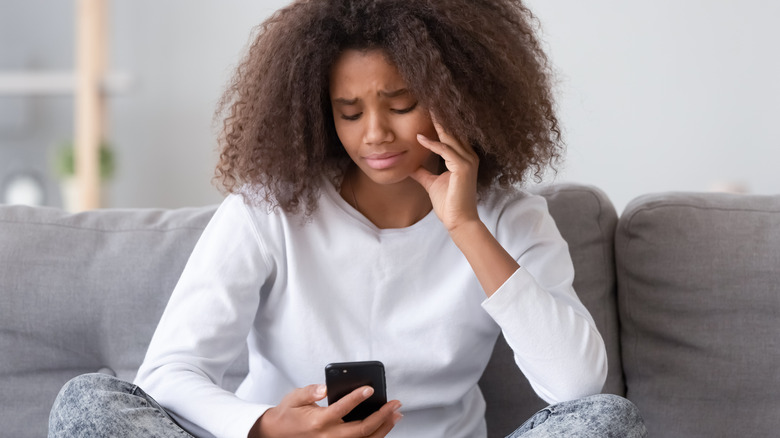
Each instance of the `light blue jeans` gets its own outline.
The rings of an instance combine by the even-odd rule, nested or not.
[[[606,394],[600,394],[579,399],[556,404],[547,407],[536,413],[519,428],[506,438],[578,437],[624,438],[638,438],[647,436],[647,432],[644,422],[635,405],[625,398],[616,395]]]
[[[104,374],[86,374],[73,379],[63,387],[54,403],[49,420],[49,437],[165,437],[192,438],[190,434],[177,424],[165,410],[138,386]],[[630,438],[647,436],[646,429],[636,407],[626,399],[612,395],[597,395],[553,405],[541,410],[507,438],[574,437],[611,437]]]

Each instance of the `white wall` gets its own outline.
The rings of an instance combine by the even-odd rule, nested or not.
[[[672,190],[706,191],[719,182],[737,182],[758,193],[779,193],[780,134],[773,124],[780,114],[780,57],[776,46],[780,39],[780,28],[773,23],[780,15],[780,3],[764,0],[662,0],[654,2],[629,2],[614,0],[532,0],[528,3],[541,19],[549,54],[559,73],[560,115],[569,149],[566,164],[556,180],[594,184],[607,192],[620,212],[631,198],[646,192]],[[213,108],[253,28],[287,0],[111,0],[111,70],[126,72],[136,80],[130,92],[109,98],[110,138],[118,150],[120,170],[110,192],[110,207],[173,207],[214,203],[222,199],[210,183],[215,159],[216,132],[212,125]],[[9,54],[41,66],[63,68],[72,56],[72,2],[58,2],[55,10],[48,0],[3,0],[0,10],[0,67],[11,68]],[[54,142],[72,135],[71,99],[60,97],[19,102],[0,97],[0,113],[26,108],[37,116],[25,121],[25,130],[0,125],[0,161],[26,162],[43,169],[43,157]]]
[[[116,70],[126,72],[136,77],[136,84],[128,94],[111,100],[110,111],[112,136],[121,153],[121,172],[113,188],[114,205],[172,207],[198,205],[220,202],[221,196],[211,183],[216,159],[216,127],[212,122],[215,106],[230,75],[248,41],[251,30],[285,2],[237,0],[202,1],[180,0],[112,0],[112,64]]]
[[[664,0],[649,2],[555,0],[532,0],[529,4],[541,20],[549,53],[560,74],[560,115],[565,127],[569,150],[566,168],[557,179],[595,184],[607,192],[620,212],[631,198],[646,192],[674,190],[706,191],[723,182],[740,183],[753,193],[780,193],[780,123],[780,27],[775,23],[780,15],[780,3],[766,0]]]

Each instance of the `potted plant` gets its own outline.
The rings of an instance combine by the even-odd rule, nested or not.
[[[56,152],[54,161],[55,171],[60,181],[62,196],[63,206],[66,210],[75,211],[77,205],[78,195],[78,191],[75,172],[75,148],[72,141],[68,141],[58,148]],[[100,143],[99,154],[99,174],[101,186],[101,204],[105,204],[105,186],[113,177],[116,171],[116,158],[113,150],[109,143],[104,141]]]

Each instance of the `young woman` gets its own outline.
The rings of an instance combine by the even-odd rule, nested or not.
[[[607,372],[605,347],[592,319],[572,289],[573,269],[567,247],[541,199],[514,188],[531,176],[538,176],[561,155],[560,134],[553,108],[547,62],[535,36],[532,15],[518,0],[299,0],[278,12],[261,26],[222,101],[224,127],[216,179],[228,195],[199,240],[164,313],[134,385],[99,375],[81,376],[65,386],[52,411],[50,436],[69,436],[80,431],[116,436],[337,437],[485,437],[484,401],[477,385],[499,332],[504,333],[519,366],[541,398],[556,404],[529,420],[512,436],[644,436],[644,427],[633,405],[620,397],[598,396]],[[361,387],[338,402],[325,407],[324,367],[329,362],[380,360],[386,366],[388,394],[394,399],[363,421],[345,422],[340,419],[373,392]],[[221,377],[246,344],[249,349],[249,374],[235,394],[220,388]]]

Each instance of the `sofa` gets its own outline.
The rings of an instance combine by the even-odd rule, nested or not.
[[[619,216],[605,193],[592,186],[562,183],[531,189],[547,198],[549,208],[570,248],[576,272],[575,287],[583,303],[590,310],[605,341],[609,360],[609,373],[603,392],[624,395],[639,407],[652,437],[763,437],[780,435],[780,234],[780,196],[679,193],[648,194],[633,200]],[[17,438],[45,436],[50,406],[63,383],[81,373],[100,372],[131,380],[139,366],[162,311],[194,245],[217,206],[175,209],[108,209],[72,214],[53,208],[0,205],[0,435]],[[500,338],[480,384],[486,399],[489,437],[502,437],[544,405],[515,366],[506,343]],[[234,389],[246,371],[245,357],[236,362],[223,385]]]

